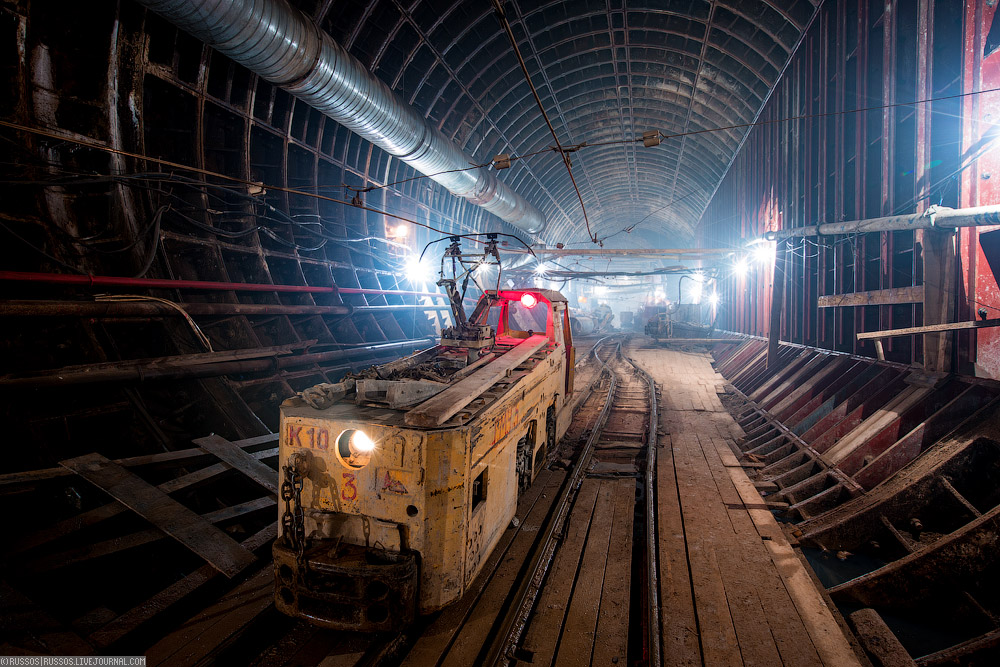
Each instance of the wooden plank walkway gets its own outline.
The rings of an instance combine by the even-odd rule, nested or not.
[[[661,390],[659,447],[657,455],[657,507],[663,659],[665,665],[730,665],[842,666],[860,664],[847,637],[752,483],[738,463],[728,442],[744,435],[718,398],[726,382],[711,366],[711,357],[705,352],[647,349],[633,345],[628,354],[652,376]]]

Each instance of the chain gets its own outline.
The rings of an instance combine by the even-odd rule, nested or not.
[[[283,534],[296,550],[297,558],[301,562],[305,547],[305,536],[304,513],[301,501],[301,494],[304,483],[304,473],[305,463],[297,453],[288,458],[288,464],[283,466],[284,480],[281,486],[281,497],[285,504],[285,508],[282,518]],[[294,500],[294,509],[291,507]]]

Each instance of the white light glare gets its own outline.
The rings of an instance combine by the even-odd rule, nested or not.
[[[362,431],[358,430],[351,436],[351,447],[357,452],[363,454],[372,452],[375,448],[375,442]]]
[[[690,289],[690,294],[691,302],[695,304],[701,303],[700,302],[702,294],[702,284],[699,280],[695,280]]]
[[[773,261],[775,253],[775,245],[770,243],[765,242],[755,246],[752,251],[753,260],[757,263],[761,264],[765,264]]]
[[[713,307],[718,305],[720,297],[719,297],[718,293],[714,292],[709,296],[709,301],[710,303]]]
[[[746,257],[741,257],[737,259],[734,265],[734,272],[738,277],[742,278],[746,277],[749,269],[749,265]]]
[[[536,265],[534,270],[535,274],[541,276],[545,274],[548,270],[548,267],[545,262],[541,262]]]
[[[608,287],[605,285],[598,285],[594,287],[594,294],[598,296],[602,296],[608,294]]]
[[[412,255],[406,260],[405,269],[405,274],[407,279],[412,283],[418,283],[431,282],[433,275],[433,269],[429,262],[420,260],[417,255]]]

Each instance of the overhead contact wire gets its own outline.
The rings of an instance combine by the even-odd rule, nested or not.
[[[495,11],[502,26],[510,42],[532,94],[556,145],[556,150],[560,153],[579,201],[586,226],[588,235],[593,243],[599,243],[597,237],[591,230],[589,219],[582,196],[574,176],[568,150],[563,147],[551,122],[528,72],[527,67],[502,6],[501,0],[492,0]]]

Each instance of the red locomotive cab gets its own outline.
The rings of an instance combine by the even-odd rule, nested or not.
[[[520,290],[514,289],[485,294],[481,300],[492,300],[486,322],[492,327],[498,344],[514,344],[532,335],[545,334],[557,350],[563,350],[566,362],[566,397],[573,392],[573,371],[575,357],[570,326],[567,299],[560,293],[553,290]]]

